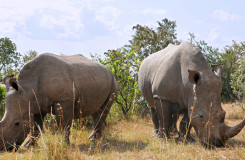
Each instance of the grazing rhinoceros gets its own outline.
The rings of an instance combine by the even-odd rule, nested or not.
[[[11,150],[15,147],[17,148],[22,144],[33,126],[35,130],[31,132],[33,137],[38,137],[39,133],[39,129],[43,129],[43,119],[47,113],[51,112],[56,115],[57,123],[60,128],[65,132],[65,139],[68,144],[69,141],[70,128],[72,124],[72,118],[77,119],[81,117],[92,116],[93,120],[93,131],[90,136],[90,139],[100,138],[102,133],[102,126],[105,121],[118,90],[117,83],[111,71],[104,66],[98,63],[88,59],[81,55],[66,56],[62,56],[46,53],[47,54],[42,54],[27,63],[21,70],[17,80],[11,76],[5,77],[6,91],[6,108],[4,116],[0,123],[0,148],[3,149]],[[31,138],[26,144],[27,146],[34,143],[36,138]]]
[[[226,112],[221,108],[221,96],[220,96],[222,87],[221,82],[221,76],[222,68],[216,64],[212,66],[213,73],[210,69],[203,55],[199,49],[186,41],[177,46],[170,45],[164,49],[151,55],[144,60],[139,71],[139,88],[151,108],[152,118],[157,135],[162,138],[163,136],[169,137],[169,130],[176,122],[176,115],[185,114],[180,124],[180,135],[185,136],[185,134],[190,141],[191,139],[189,131],[193,125],[201,143],[208,147],[215,146],[223,146],[226,140],[238,134],[245,125],[245,120],[233,128],[225,125],[224,121]]]

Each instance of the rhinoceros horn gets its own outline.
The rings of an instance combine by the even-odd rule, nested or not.
[[[242,129],[245,125],[245,118],[242,122],[237,125],[233,127],[226,126],[226,127],[225,136],[224,134],[225,139],[228,139],[233,137],[237,135]]]

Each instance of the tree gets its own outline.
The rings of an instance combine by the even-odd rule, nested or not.
[[[245,57],[244,52],[243,50],[243,54],[236,62],[237,66],[238,65],[236,70],[231,74],[231,80],[232,78],[231,85],[231,86],[235,95],[236,95],[238,100],[241,101],[245,102]],[[245,46],[243,42],[242,46],[243,44],[243,49],[245,49]]]
[[[4,38],[0,38],[0,71],[1,77],[0,75],[1,80],[8,74],[16,71],[18,68],[20,64],[20,53],[16,51],[17,49],[16,45],[8,38],[6,37]]]
[[[16,52],[17,48],[15,44],[9,38],[5,37],[6,38],[0,38],[0,79],[2,83],[4,77],[8,74],[11,74],[16,72],[17,71],[20,64],[20,53]],[[5,96],[6,92],[5,91],[5,87],[0,86],[0,117],[2,117],[5,109]]]
[[[243,100],[245,97],[245,57],[244,59],[245,53],[245,42],[238,43],[234,41],[233,40],[233,44],[231,46],[227,46],[225,47],[225,51],[222,55],[222,64],[224,72],[223,76],[224,86],[223,91],[225,91],[225,94],[227,99],[232,101],[237,100]]]
[[[36,57],[38,54],[36,51],[32,50],[28,51],[26,55],[23,56],[23,62],[24,64]]]
[[[119,48],[121,49],[113,50],[108,50],[105,54],[105,59],[101,59],[101,57],[97,55],[91,55],[94,60],[98,61],[104,65],[111,70],[115,77],[118,83],[119,90],[116,102],[119,106],[121,109],[124,116],[127,117],[129,112],[134,108],[136,98],[139,94],[139,92],[137,86],[138,82],[137,77],[137,72],[136,72],[139,65],[139,60],[135,56],[133,51],[129,51],[125,48]]]
[[[154,53],[168,46],[168,44],[172,43],[173,44],[177,44],[181,43],[177,40],[176,27],[176,23],[175,21],[171,21],[165,18],[160,23],[158,20],[158,26],[155,30],[146,26],[137,25],[132,28],[136,31],[135,34],[134,33],[132,40],[129,41],[130,45],[125,45],[133,50],[134,50],[141,62],[145,57],[146,57],[153,53]]]

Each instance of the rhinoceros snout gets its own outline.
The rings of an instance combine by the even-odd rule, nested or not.
[[[201,143],[207,148],[210,149],[216,148],[216,147],[220,148],[224,147],[226,142],[224,138],[215,138],[213,137],[208,140],[204,142]]]
[[[16,146],[8,146],[10,147],[6,148],[7,151],[12,152],[15,147]]]
[[[0,150],[5,151],[12,152],[13,150],[17,151],[21,145],[23,143],[16,142],[12,143],[6,142],[4,146],[5,147],[1,147]]]
[[[6,147],[6,151],[11,152],[14,150],[17,151],[19,149],[20,145],[8,145],[10,146]],[[5,149],[4,148],[4,150],[5,150]]]

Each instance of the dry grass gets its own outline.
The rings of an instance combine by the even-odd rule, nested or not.
[[[228,113],[226,115],[227,119],[232,120],[242,119],[245,118],[245,103],[239,103],[237,104],[233,103],[235,104],[230,105],[232,104],[224,104],[223,106],[224,110]]]
[[[105,160],[115,159],[188,159],[245,159],[245,129],[242,130],[240,134],[228,141],[226,148],[211,150],[206,149],[197,142],[184,145],[181,143],[177,143],[173,140],[164,141],[160,141],[157,139],[150,136],[153,130],[153,125],[150,118],[142,119],[134,119],[135,120],[125,121],[127,120],[122,120],[117,123],[111,123],[105,128],[103,137],[96,145],[93,151],[89,150],[90,144],[88,138],[90,130],[86,128],[81,131],[73,128],[70,138],[71,140],[71,146],[68,147],[64,142],[64,140],[61,134],[52,134],[52,129],[46,128],[46,132],[39,140],[37,146],[26,149],[25,147],[21,147],[19,151],[15,153],[8,153],[4,152],[0,154],[0,159],[36,159],[40,160],[45,159],[87,159],[107,159]],[[245,111],[237,106],[232,107],[226,104],[222,107],[226,110],[228,119],[225,121],[230,125],[234,125],[241,121],[245,116]]]

